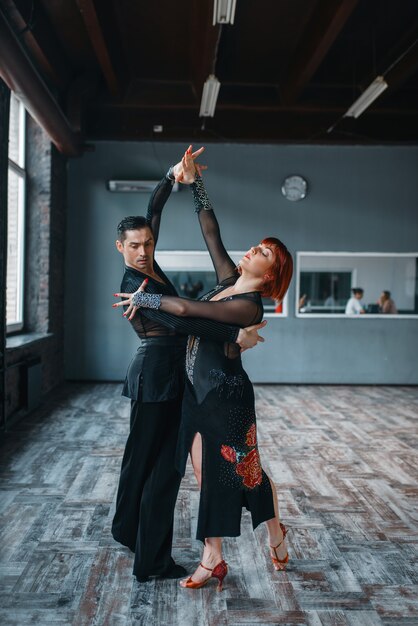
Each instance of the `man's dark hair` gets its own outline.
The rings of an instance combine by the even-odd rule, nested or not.
[[[117,227],[117,232],[119,241],[123,241],[126,237],[125,232],[128,230],[138,230],[146,227],[151,228],[149,223],[144,216],[130,216],[123,218]]]
[[[383,293],[387,298],[390,298],[391,296],[391,292],[387,290],[384,290]]]
[[[356,287],[358,288],[352,288],[352,292],[354,295],[358,293],[361,294],[365,293],[363,288]]]

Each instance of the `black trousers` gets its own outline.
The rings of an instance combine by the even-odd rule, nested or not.
[[[112,526],[112,534],[115,540],[131,549],[135,554],[133,574],[141,577],[162,574],[172,566],[171,550],[172,546],[174,510],[182,475],[174,468],[174,460],[181,414],[181,397],[172,401],[148,403],[131,400],[131,427],[122,462],[117,498],[116,510]]]

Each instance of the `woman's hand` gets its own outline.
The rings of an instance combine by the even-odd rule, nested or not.
[[[264,327],[268,323],[264,319],[261,323],[254,325],[248,327],[240,330],[237,337],[236,342],[240,347],[242,352],[257,345],[258,342],[264,342],[264,338],[259,335],[257,331]]]
[[[192,184],[195,180],[196,170],[200,176],[202,171],[207,169],[207,166],[202,165],[195,163],[195,159],[206,149],[202,146],[198,151],[192,152],[192,144],[186,151],[181,161],[173,167],[173,171],[176,182],[187,184]]]
[[[130,293],[118,293],[112,294],[116,297],[120,297],[125,299],[120,302],[116,303],[111,306],[114,308],[124,306],[128,306],[127,310],[122,315],[129,320],[132,320],[136,313],[139,307],[135,306],[132,302],[132,298],[134,295],[134,293],[140,292],[144,292],[146,286],[148,282],[148,277],[142,283],[136,292]]]

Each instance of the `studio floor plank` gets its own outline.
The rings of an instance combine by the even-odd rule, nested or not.
[[[2,442],[0,476],[0,622],[3,626],[48,625],[73,626],[294,626],[418,626],[418,388],[408,387],[288,386],[260,385],[255,387],[262,464],[277,484],[282,520],[292,529],[288,536],[290,563],[286,572],[273,572],[269,557],[266,529],[262,525],[253,533],[249,513],[243,512],[241,537],[224,541],[224,554],[230,569],[223,592],[218,594],[214,580],[202,590],[183,590],[176,581],[155,580],[139,585],[132,576],[133,557],[129,550],[115,543],[110,532],[120,465],[129,424],[129,402],[120,396],[120,384],[67,384],[57,391],[45,406],[14,427]],[[175,515],[174,558],[192,572],[200,558],[202,545],[195,538],[199,493],[189,466],[179,494]]]

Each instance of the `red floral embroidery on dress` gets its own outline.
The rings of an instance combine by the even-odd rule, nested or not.
[[[247,433],[246,438],[246,445],[250,447],[256,446],[257,442],[256,433],[256,425],[257,424],[253,423]]]
[[[230,446],[222,445],[221,448],[221,454],[225,460],[235,463],[237,459],[236,458],[236,454],[235,450],[231,447]]]
[[[244,478],[243,483],[246,487],[253,488],[262,483],[262,470],[257,449],[253,448],[240,463],[236,465],[236,473]]]

